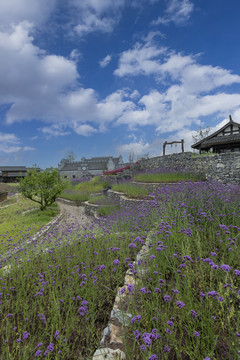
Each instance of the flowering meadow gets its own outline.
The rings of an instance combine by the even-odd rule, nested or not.
[[[239,236],[240,198],[239,187],[207,182],[183,182],[178,184],[162,186],[156,193],[151,193],[147,199],[92,223],[79,226],[71,218],[61,231],[57,225],[44,238],[21,248],[10,257],[1,260],[0,281],[1,330],[0,345],[0,359],[9,360],[49,359],[82,360],[91,359],[101,340],[102,330],[106,327],[118,287],[126,295],[122,299],[122,308],[133,316],[123,338],[125,351],[128,360],[147,360],[176,359],[197,360],[240,359],[240,323],[239,318],[240,296],[240,247]],[[131,271],[137,281],[123,288],[124,277],[127,270]],[[150,250],[140,258],[136,255],[144,245]]]

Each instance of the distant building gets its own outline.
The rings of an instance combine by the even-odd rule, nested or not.
[[[19,178],[21,178],[25,177],[28,170],[32,169],[33,168],[28,168],[25,166],[0,166],[0,182],[10,183],[13,182],[18,182],[19,180]],[[37,171],[41,171],[41,169],[36,167]]]
[[[0,166],[0,182],[6,182],[11,183],[9,182],[14,182],[18,181],[19,177],[23,177],[25,176],[28,169],[24,166]]]
[[[85,157],[81,157],[81,161],[74,161],[70,159],[62,159],[58,165],[59,170],[61,175],[62,175],[66,178],[73,179],[90,178],[96,176],[102,175],[104,172],[113,170],[118,169],[122,167],[123,161],[121,154],[119,157],[105,156],[107,157],[94,157],[90,159],[86,159]]]
[[[202,151],[215,153],[238,152],[240,151],[240,124],[233,121],[231,115],[229,117],[229,122],[217,131],[203,139],[192,145],[191,147],[198,150],[201,154]]]

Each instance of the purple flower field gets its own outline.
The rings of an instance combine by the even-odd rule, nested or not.
[[[118,287],[122,287],[125,294],[122,307],[133,316],[124,338],[125,351],[128,360],[172,359],[196,360],[239,359],[240,339],[239,307],[240,303],[240,248],[239,244],[240,222],[240,198],[239,187],[205,182],[192,183],[188,182],[164,187],[150,196],[150,200],[115,213],[88,226],[78,226],[72,220],[61,233],[56,225],[45,238],[26,247],[1,262],[0,279],[1,332],[0,343],[0,359],[8,360],[50,359],[91,359],[101,340],[102,330],[106,327]],[[124,291],[123,282],[127,268],[138,281]],[[134,263],[135,257],[145,243],[150,251],[141,259]],[[12,266],[6,270],[7,264]]]

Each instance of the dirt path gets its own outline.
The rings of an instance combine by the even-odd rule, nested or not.
[[[84,213],[84,206],[79,206],[79,207],[64,203],[60,201],[57,201],[58,204],[61,210],[64,214],[64,217],[61,223],[60,222],[61,225],[67,221],[69,223],[74,223],[75,225],[84,226],[84,227],[90,225],[94,223],[94,219]]]

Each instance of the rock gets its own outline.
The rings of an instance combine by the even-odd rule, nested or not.
[[[126,357],[125,353],[118,349],[117,350],[113,350],[109,348],[101,348],[103,349],[99,349],[95,352],[92,360],[125,360],[126,358]]]
[[[121,324],[128,325],[132,317],[133,316],[129,313],[126,313],[118,309],[113,309],[111,312],[111,319],[114,320],[112,319],[117,319]]]
[[[106,338],[106,337],[110,335],[110,329],[108,325],[103,331],[103,336],[100,343],[100,346],[103,346],[105,344]]]
[[[120,336],[121,336],[121,328],[112,324],[109,325],[110,329],[110,344],[122,344],[123,342],[123,341]]]

